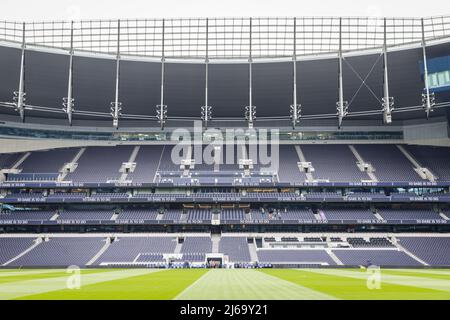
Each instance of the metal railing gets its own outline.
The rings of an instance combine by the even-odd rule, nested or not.
[[[45,22],[31,22],[27,23],[0,21],[0,40],[52,48],[108,54],[118,54],[118,39],[120,34],[119,50],[121,55],[153,57],[151,58],[217,59],[277,58],[337,52],[341,41],[343,51],[363,50],[383,47],[385,34],[388,47],[422,42],[423,34],[427,41],[450,37],[450,16],[422,18],[335,17],[243,18],[136,19],[130,20],[108,20],[63,21]],[[422,19],[424,28],[422,34]]]

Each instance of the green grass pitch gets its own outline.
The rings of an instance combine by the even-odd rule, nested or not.
[[[64,300],[87,299],[150,299],[157,300],[180,299],[185,300],[218,299],[224,300],[245,299],[253,300],[268,299],[320,300],[337,299],[351,300],[382,299],[416,300],[429,299],[450,300],[450,269],[382,269],[375,277],[363,269],[215,269],[211,270],[201,269],[154,270],[150,269],[82,269],[79,275],[67,272],[63,269],[1,269],[0,274],[0,299]]]

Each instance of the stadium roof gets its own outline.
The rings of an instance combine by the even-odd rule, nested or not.
[[[25,42],[27,46],[36,46],[89,52],[161,58],[206,59],[220,59],[277,58],[337,52],[341,46],[343,51],[364,50],[383,47],[386,35],[386,44],[390,47],[422,42],[422,37],[428,41],[450,37],[450,15],[436,17],[414,18],[342,17],[288,17],[246,18],[195,18],[161,19],[105,20],[21,22],[0,21],[0,40],[20,43]]]
[[[212,118],[217,121],[248,121],[248,114],[256,111],[256,119],[268,121],[284,121],[287,127],[292,121],[292,106],[301,105],[302,120],[322,120],[339,118],[380,121],[386,113],[382,100],[393,97],[395,107],[392,111],[394,120],[425,118],[423,98],[425,86],[422,64],[426,53],[426,59],[447,56],[450,52],[450,16],[422,18],[312,17],[290,18],[228,18],[154,19],[41,22],[0,22],[0,108],[3,121],[20,121],[17,111],[26,114],[29,122],[45,123],[49,118],[53,124],[67,123],[67,105],[70,100],[70,117],[86,125],[95,120],[109,125],[112,117],[116,126],[120,117],[121,124],[133,126],[136,121],[162,122],[180,120],[199,120],[202,116],[202,106],[211,106]],[[435,116],[443,116],[450,100],[445,92],[435,94]],[[349,108],[336,111],[336,102]],[[390,82],[386,89],[386,76]],[[257,107],[249,111],[246,106]]]

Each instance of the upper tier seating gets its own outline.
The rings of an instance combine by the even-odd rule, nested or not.
[[[221,214],[221,220],[224,221],[240,221],[249,220],[251,219],[250,214],[245,214],[245,211],[242,209],[222,209]]]
[[[289,209],[285,212],[286,211],[281,211],[279,214],[279,218],[282,220],[315,220],[315,217],[313,213],[310,209],[298,209],[292,208],[294,209]]]
[[[180,167],[181,161],[178,161],[178,159],[172,157],[172,152],[173,146],[168,145],[164,145],[162,150],[161,153],[160,159],[158,159],[158,172],[171,172],[173,171],[178,172],[180,171]],[[187,156],[182,154],[183,158]],[[177,157],[181,155],[176,155]]]
[[[80,149],[74,148],[68,149],[58,149],[46,151],[36,151],[31,153],[19,167],[22,171],[22,173],[56,173],[60,171],[64,164],[70,162],[79,150]]]
[[[411,163],[397,147],[396,145],[386,145],[379,144],[375,145],[356,145],[354,146],[365,162],[372,164],[375,170],[374,174],[378,179],[380,181],[392,182],[419,181],[423,181],[419,175],[415,172]]]
[[[87,221],[92,220],[111,220],[113,213],[112,211],[104,210],[84,210],[80,211],[69,210],[65,211],[61,211],[58,220],[83,220]]]
[[[0,212],[0,220],[18,220],[39,221],[47,221],[55,215],[55,212],[51,211],[29,210],[19,210],[17,211],[10,211]]]
[[[433,174],[437,176],[438,180],[445,181],[450,181],[450,148],[439,147],[423,146],[406,146],[407,150],[419,161],[422,166],[429,169]]]
[[[260,145],[256,148],[237,144],[230,148],[226,145],[219,147],[220,165],[200,163],[203,158],[202,152],[209,146],[205,145],[199,146],[201,159],[197,159],[194,168],[190,170],[191,177],[182,177],[180,167],[181,161],[172,157],[173,145],[141,145],[134,161],[136,165],[135,170],[122,178],[137,183],[155,182],[191,185],[199,182],[205,184],[235,183],[244,185],[258,183],[272,183],[273,176],[262,171],[278,172],[279,183],[304,183],[308,176],[297,167],[300,160],[295,145],[268,146],[268,156],[272,162],[268,164],[262,164],[259,153]],[[335,182],[358,182],[369,179],[368,173],[359,171],[356,158],[347,144],[328,144],[324,145],[301,145],[306,161],[311,163],[315,171],[311,173],[313,179]],[[135,147],[131,145],[121,145],[117,146],[89,146],[77,161],[78,165],[73,172],[66,175],[64,180],[76,183],[100,183],[117,180],[123,175],[120,171],[123,163],[128,161]],[[26,153],[0,154],[0,169],[10,169],[16,164],[19,172],[8,172],[7,181],[55,181],[64,164],[70,162],[80,150],[80,147],[42,151],[32,151],[22,163],[18,162]],[[365,162],[372,164],[375,175],[380,182],[426,182],[415,172],[412,164],[396,145],[384,144],[360,145],[353,145]],[[450,147],[405,146],[406,150],[424,167],[430,169],[440,181],[450,180]],[[253,160],[253,167],[250,171],[250,176],[242,177],[243,171],[239,166],[239,161],[248,158]],[[196,146],[192,146],[194,160]],[[181,157],[185,160],[186,155],[182,153]],[[279,151],[277,157],[276,147]]]
[[[188,210],[187,221],[190,222],[197,222],[210,221],[212,218],[212,214],[210,210],[198,209]]]
[[[377,219],[373,213],[368,209],[354,209],[348,208],[350,209],[324,209],[322,210],[324,213],[327,220],[375,220]]]
[[[141,146],[135,160],[136,166],[134,172],[128,174],[127,179],[135,183],[146,183],[153,182],[156,172],[160,163],[161,155],[164,146]]]
[[[19,153],[9,154],[10,153],[2,154],[0,152],[0,169],[11,169],[18,160],[24,155],[23,153]]]
[[[302,145],[301,147],[305,157],[308,162],[311,162],[315,170],[313,173],[314,178],[328,180],[331,182],[359,182],[362,180],[370,180],[369,176],[364,172],[360,171],[356,164],[357,160],[347,145]]]
[[[120,221],[121,220],[155,220],[157,219],[158,211],[157,209],[150,209],[146,210],[142,209],[138,209],[136,210],[123,210],[118,216],[116,220]]]
[[[379,209],[378,211],[381,217],[385,220],[441,220],[443,219],[439,214],[430,209]]]
[[[169,210],[165,211],[162,219],[164,220],[179,221],[181,218],[182,214],[182,210]]]
[[[78,166],[73,173],[69,173],[64,180],[82,183],[91,183],[106,182],[109,180],[118,180],[121,175],[119,171],[123,162],[127,162],[133,150],[133,146],[119,146],[115,147],[88,147],[81,157],[78,161]]]
[[[225,145],[225,144],[214,149],[211,145],[202,145],[202,153],[200,158],[199,153],[193,154],[193,159],[195,159],[195,167],[193,172],[197,172],[214,171],[216,167],[222,172],[226,171],[233,172],[237,172],[241,171],[239,168],[239,160],[244,158],[242,146],[240,145]]]
[[[298,167],[298,163],[300,160],[294,146],[290,145],[279,145],[279,163],[278,176],[280,182],[303,183],[307,180],[305,173],[300,171]]]

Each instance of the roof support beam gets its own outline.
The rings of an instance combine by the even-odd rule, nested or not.
[[[165,21],[163,18],[162,25],[162,47],[161,68],[161,85],[160,100],[160,104],[156,106],[156,112],[159,125],[160,123],[161,130],[164,130],[164,127],[166,122],[167,116],[167,105],[164,105],[164,95],[165,65]]]
[[[248,58],[249,66],[249,102],[248,106],[245,107],[245,117],[247,121],[248,125],[249,128],[253,128],[254,121],[256,120],[256,106],[253,106],[252,95],[252,18],[250,18],[249,35],[249,60]]]
[[[338,55],[339,59],[338,66],[338,80],[339,100],[337,104],[338,128],[341,128],[344,117],[348,114],[348,102],[344,101],[343,78],[343,66],[342,68],[343,63],[342,40],[342,18],[340,18],[339,27],[339,50]]]
[[[394,98],[389,96],[389,79],[388,75],[387,44],[387,31],[386,18],[384,18],[384,32],[383,55],[383,67],[384,75],[383,80],[384,78],[383,85],[384,95],[382,99],[383,115],[383,122],[386,124],[392,124],[392,112],[394,104]]]
[[[117,44],[116,69],[115,93],[115,98],[114,102],[111,102],[111,114],[113,118],[113,125],[117,130],[119,126],[119,118],[121,114],[122,107],[122,103],[120,102],[119,101],[119,92],[120,70],[120,20],[118,20],[118,26],[117,33],[118,31]]]
[[[435,110],[433,108],[435,104],[435,99],[434,92],[430,93],[429,81],[427,61],[426,44],[425,35],[424,20],[423,18],[421,19],[422,43],[421,42],[423,57],[424,73],[425,93],[422,93],[422,105],[426,113],[427,120],[428,118],[429,120],[430,113]]]
[[[63,98],[63,109],[65,113],[66,113],[68,117],[69,125],[72,125],[72,116],[74,108],[73,87],[73,57],[74,53],[73,44],[73,29],[74,23],[72,20],[71,25],[71,36],[70,40],[69,63],[69,69],[68,84],[67,97]]]
[[[26,99],[25,86],[25,61],[26,39],[26,35],[25,37],[26,29],[26,25],[27,24],[23,23],[22,30],[22,34],[21,57],[21,62],[20,69],[19,84],[18,91],[15,91],[13,99],[15,103],[15,108],[19,113],[22,123],[25,119],[25,103]]]
[[[206,45],[205,66],[205,102],[204,106],[201,107],[201,120],[202,118],[204,128],[207,129],[208,127],[208,123],[211,119],[212,111],[212,107],[208,105],[208,77],[209,53],[208,48],[209,24],[209,20],[210,19],[206,18]]]
[[[298,124],[301,117],[301,105],[297,103],[297,76],[296,43],[296,19],[294,16],[294,31],[293,29],[294,34],[293,41],[294,39],[293,50],[293,103],[290,107],[290,114],[292,122],[292,126],[294,130],[297,124]]]

